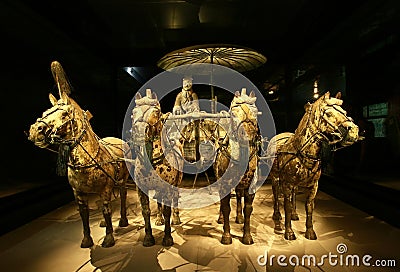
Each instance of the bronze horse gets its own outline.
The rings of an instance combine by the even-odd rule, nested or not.
[[[113,228],[111,219],[112,213],[110,204],[113,189],[116,185],[120,188],[121,205],[119,226],[124,227],[128,225],[128,220],[126,216],[126,180],[130,177],[125,162],[120,158],[129,157],[130,150],[128,144],[121,140],[111,137],[100,139],[93,131],[89,122],[91,115],[88,111],[84,111],[73,99],[68,96],[71,87],[61,66],[58,62],[52,62],[51,67],[52,73],[58,87],[60,99],[58,100],[50,93],[49,97],[52,107],[44,112],[41,118],[38,118],[35,124],[31,125],[28,139],[41,148],[47,148],[59,145],[59,158],[60,162],[59,169],[64,170],[68,176],[68,180],[73,190],[78,206],[83,225],[83,232],[84,236],[81,245],[82,249],[93,246],[93,241],[90,234],[89,219],[88,194],[93,193],[100,195],[103,202],[103,212],[106,228],[106,235],[102,243],[102,247],[110,247],[114,245]]]
[[[183,172],[182,147],[178,139],[174,140],[166,135],[163,130],[163,126],[168,114],[163,115],[156,94],[147,89],[146,96],[142,97],[139,92],[135,96],[136,105],[132,112],[132,137],[133,149],[136,155],[134,175],[142,208],[142,213],[145,223],[145,235],[143,243],[144,246],[153,246],[155,242],[152,232],[150,219],[149,190],[155,190],[158,204],[158,212],[156,224],[165,224],[164,235],[162,243],[165,246],[173,246],[173,239],[171,235],[171,207],[174,206],[172,217],[172,224],[180,224],[178,205],[178,192],[175,190],[182,180]]]
[[[235,188],[237,200],[237,214],[236,223],[244,223],[242,242],[244,244],[252,244],[253,240],[250,231],[250,217],[253,210],[252,204],[255,196],[255,191],[253,192],[250,188],[256,175],[258,160],[258,147],[259,133],[257,119],[258,110],[255,104],[256,98],[253,91],[248,96],[245,89],[242,89],[242,93],[236,92],[230,107],[230,113],[232,118],[228,119],[230,123],[231,137],[225,137],[225,139],[219,139],[217,147],[217,155],[213,167],[217,181],[223,176],[226,171],[234,173],[230,178],[233,184],[235,180],[240,179]],[[221,189],[220,214],[218,222],[223,222],[223,233],[221,241],[222,244],[232,244],[232,239],[230,232],[229,214],[231,210],[230,205],[230,200],[231,196],[230,191],[231,187],[230,184],[224,184]],[[235,175],[234,169],[237,169],[240,163],[244,168],[244,174]],[[244,221],[242,213],[241,197],[244,197],[244,209],[243,207]],[[244,150],[239,146],[248,146]],[[235,156],[234,153],[239,153],[239,156]]]
[[[342,103],[340,91],[335,97],[330,97],[329,91],[312,104],[308,103],[305,107],[306,112],[301,120],[299,125],[294,133],[284,133],[276,135],[271,139],[267,149],[267,157],[270,156],[269,163],[271,170],[268,177],[272,180],[272,186],[274,198],[274,210],[273,217],[276,232],[282,231],[280,220],[281,216],[279,209],[279,196],[281,192],[284,197],[285,223],[285,230],[284,237],[288,240],[294,240],[296,238],[291,226],[291,220],[298,218],[295,212],[295,197],[296,191],[299,186],[307,189],[305,206],[306,214],[306,227],[305,238],[313,240],[318,239],[313,228],[312,216],[314,208],[314,199],[316,195],[318,187],[318,183],[321,173],[321,151],[327,146],[331,146],[336,145],[340,147],[348,146],[361,139],[358,135],[359,130],[353,121],[341,107]]]

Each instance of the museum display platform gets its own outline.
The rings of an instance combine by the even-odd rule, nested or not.
[[[222,233],[222,225],[217,224],[219,203],[201,209],[181,210],[182,225],[173,227],[174,246],[166,248],[161,245],[163,226],[155,226],[156,201],[151,203],[153,233],[156,239],[156,245],[148,248],[143,247],[144,225],[136,190],[132,189],[128,191],[128,212],[129,226],[125,228],[118,227],[118,199],[113,200],[113,221],[116,243],[111,249],[100,247],[104,234],[104,229],[99,226],[102,216],[100,204],[95,196],[90,201],[90,224],[95,245],[90,249],[79,248],[82,237],[82,225],[76,205],[73,201],[34,220],[0,237],[0,267],[2,271],[78,271],[207,271],[398,271],[400,256],[398,245],[400,241],[400,230],[321,191],[317,195],[314,216],[314,226],[318,239],[313,242],[304,238],[305,226],[304,194],[299,193],[297,206],[300,220],[291,222],[298,240],[292,241],[285,240],[282,234],[274,234],[272,215],[272,194],[271,185],[267,183],[260,188],[256,195],[251,222],[251,230],[254,241],[254,245],[243,245],[240,240],[242,226],[235,223],[235,215],[236,199],[232,199],[231,225],[234,242],[230,245],[222,245],[220,241]],[[289,264],[285,267],[278,265],[276,256],[272,263],[263,264],[264,258],[259,257],[267,255],[268,259],[273,255],[297,256],[301,259],[305,255],[314,255],[318,261],[324,255],[333,254],[347,256],[357,255],[361,258],[366,255],[372,255],[371,263],[376,260],[395,260],[397,267],[376,267],[336,265],[332,266],[326,261],[322,265],[310,263],[294,267]],[[342,243],[347,249],[345,253],[338,254],[338,247]],[[203,196],[193,196],[193,201],[199,201]]]

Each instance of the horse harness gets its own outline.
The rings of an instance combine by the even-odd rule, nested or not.
[[[45,135],[45,141],[50,144],[59,144],[58,159],[58,167],[64,167],[65,165],[74,170],[77,171],[84,169],[88,169],[94,167],[99,169],[109,178],[113,181],[115,185],[119,185],[118,177],[120,170],[119,162],[122,160],[114,159],[107,161],[99,162],[95,159],[99,153],[101,146],[102,145],[98,142],[99,138],[95,135],[98,143],[98,147],[95,155],[93,156],[89,153],[85,147],[80,143],[87,132],[87,115],[85,111],[83,111],[83,126],[84,126],[80,132],[79,136],[74,138],[70,140],[65,140],[56,134],[59,129],[70,123],[72,132],[74,133],[73,126],[74,128],[75,115],[75,111],[73,111],[73,117],[61,124],[54,132],[50,130],[50,134]],[[72,150],[79,145],[88,156],[93,163],[85,164],[86,165],[71,163],[70,161]],[[107,164],[113,164],[116,172],[115,177],[111,176],[102,166]],[[50,115],[58,110],[62,110],[68,113],[68,112],[58,107],[56,109],[50,112],[43,117],[37,121],[44,123],[47,127],[51,128],[43,119]],[[110,157],[113,158],[113,156],[110,151],[106,148],[104,148]],[[57,173],[65,175],[65,172],[62,170]],[[57,104],[60,106],[66,105],[62,103]],[[64,163],[64,166],[59,165]]]
[[[349,121],[352,121],[351,118],[347,117],[343,112],[335,107],[335,104],[326,106],[331,107],[342,114],[347,118],[343,121],[337,126],[325,118],[325,114],[327,109],[320,110],[320,117],[318,121],[318,124],[316,132],[311,124],[311,120],[312,110],[311,108],[307,110],[308,117],[306,125],[303,131],[304,131],[308,128],[312,133],[311,137],[298,149],[294,152],[288,151],[281,151],[276,153],[292,154],[294,157],[286,162],[283,166],[283,168],[292,160],[298,156],[304,159],[300,160],[305,167],[310,170],[315,168],[315,163],[319,164],[318,167],[319,169],[321,161],[321,156],[320,152],[317,156],[310,155],[312,154],[307,154],[302,151],[308,144],[320,142],[324,143],[325,142],[329,145],[333,145],[343,140],[347,135],[349,131],[344,128],[342,128],[342,124]],[[334,128],[339,130],[340,136],[340,140],[332,142],[322,132],[320,127],[322,123],[321,119],[325,120],[328,125]],[[336,148],[331,150],[334,151],[338,150],[340,148]],[[319,135],[321,137],[315,137]],[[304,163],[303,160],[307,162]]]
[[[235,130],[234,131],[234,135],[237,137],[241,125],[245,123],[250,123],[254,128],[255,126],[255,132],[257,136],[248,141],[248,146],[249,150],[252,146],[252,152],[249,154],[248,161],[251,161],[253,157],[258,156],[258,154],[259,148],[261,143],[259,130],[257,124],[253,119],[249,118],[249,110],[246,111],[243,107],[243,103],[238,103],[230,108],[232,113],[232,108],[236,107],[240,107],[242,111],[246,113],[246,118],[238,123]],[[220,144],[218,149],[216,152],[220,150],[223,155],[230,160],[232,160],[236,163],[240,162],[239,161],[233,160],[228,150],[228,144]],[[227,136],[227,134],[225,134],[224,139],[223,138],[221,142],[225,142],[224,141]],[[232,120],[231,118],[231,127],[235,127]]]

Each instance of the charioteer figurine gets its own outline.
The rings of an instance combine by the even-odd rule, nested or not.
[[[184,77],[183,79],[183,83],[181,92],[177,95],[173,109],[173,115],[177,115],[194,112],[198,112],[200,110],[199,105],[198,98],[197,94],[193,91],[192,84],[192,80],[194,80],[190,77]]]

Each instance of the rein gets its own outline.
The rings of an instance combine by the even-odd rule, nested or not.
[[[238,137],[238,133],[239,129],[244,123],[248,123],[255,127],[254,132],[258,136],[254,138],[249,140],[249,149],[253,146],[252,151],[249,155],[248,160],[249,162],[254,156],[258,156],[259,138],[260,134],[256,123],[253,119],[249,118],[249,110],[246,111],[243,107],[243,103],[239,103],[231,107],[230,112],[232,116],[232,108],[236,107],[240,107],[242,111],[246,114],[246,119],[240,121],[237,125],[235,129],[233,130],[235,137]],[[221,151],[222,154],[229,159],[233,159],[227,149],[227,146],[223,145],[221,146],[220,146],[216,152]],[[232,120],[231,118],[231,127],[235,127]],[[225,137],[227,137],[227,134],[225,134]],[[233,160],[237,163],[238,161]]]
[[[165,152],[162,148],[160,153],[158,157],[153,157],[153,142],[157,141],[161,139],[161,134],[162,126],[166,123],[167,118],[163,118],[162,113],[154,124],[150,124],[142,119],[138,122],[142,122],[148,125],[147,126],[145,131],[144,146],[140,144],[134,144],[135,153],[137,154],[139,161],[144,163],[147,168],[150,169],[157,165],[162,164],[165,158],[165,153],[173,150],[174,158],[175,156],[175,161],[179,161],[183,156],[174,146],[170,144],[169,139],[167,142],[169,143],[165,147]],[[142,114],[144,118],[145,114],[150,108],[149,108]],[[142,146],[143,148],[143,152],[140,152]]]
[[[293,152],[286,152],[284,153],[292,154],[317,163],[321,161],[321,157],[327,156],[327,152],[328,146],[331,146],[343,140],[348,135],[348,130],[342,128],[342,124],[349,121],[353,121],[345,115],[346,119],[337,126],[331,122],[325,117],[325,113],[328,109],[319,110],[320,114],[318,120],[318,124],[315,131],[311,122],[312,108],[307,110],[308,117],[306,125],[302,131],[303,132],[309,129],[312,134],[302,146],[298,150],[295,146],[296,152],[292,153]],[[330,141],[328,137],[321,131],[322,120],[325,120],[327,124],[335,129],[339,130],[340,136],[339,140],[335,141]],[[306,154],[302,151],[306,148],[305,147],[312,143],[316,143],[321,142],[324,150],[320,153],[315,156],[310,154]],[[335,105],[328,105],[326,106],[331,107],[337,111],[343,114],[340,110],[335,107]],[[332,148],[331,150],[335,151],[339,149]],[[313,139],[318,138],[315,140]]]
[[[78,136],[74,138],[74,130],[75,112],[73,112],[73,117],[61,124],[56,130],[51,132],[47,135],[45,135],[45,141],[51,144],[59,144],[57,163],[57,167],[56,171],[59,176],[66,176],[68,167],[74,170],[86,169],[94,167],[98,168],[109,178],[118,186],[118,181],[107,172],[102,166],[108,164],[108,163],[117,164],[118,160],[112,160],[99,163],[95,158],[100,150],[100,143],[98,143],[98,147],[96,153],[93,157],[88,150],[81,144],[81,142],[87,133],[88,123],[87,117],[85,112],[83,112],[83,122],[82,120],[83,127]],[[71,156],[72,151],[79,145],[88,156],[93,163],[82,165],[73,164],[69,161]],[[73,138],[68,140],[63,139],[59,136],[55,134],[68,123],[71,125],[71,129],[73,134]],[[53,111],[49,113],[38,121],[45,123],[47,127],[51,127],[42,119],[57,111],[62,109],[58,108]],[[108,153],[110,152],[106,150]],[[109,154],[111,157],[113,156]]]

